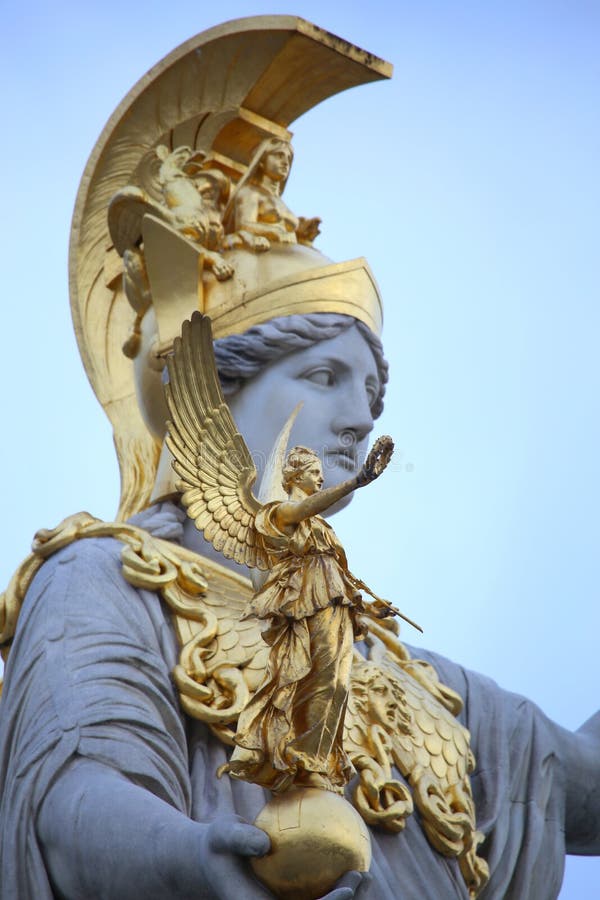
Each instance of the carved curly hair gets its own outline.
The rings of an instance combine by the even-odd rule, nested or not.
[[[301,350],[337,336],[355,325],[370,348],[377,366],[379,379],[379,390],[370,410],[376,419],[383,411],[383,398],[388,377],[388,364],[384,357],[382,344],[366,325],[351,316],[327,313],[303,314],[275,318],[263,324],[252,327],[242,334],[236,334],[214,341],[214,349],[217,367],[223,390],[226,397],[236,393],[246,381],[259,374],[269,364],[282,358],[290,353]]]

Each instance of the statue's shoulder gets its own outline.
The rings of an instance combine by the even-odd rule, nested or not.
[[[64,590],[75,582],[86,583],[96,596],[110,585],[123,585],[127,581],[135,587],[148,587],[155,590],[165,584],[165,575],[175,575],[182,563],[172,538],[179,535],[181,528],[177,511],[158,507],[143,513],[130,522],[105,522],[85,512],[79,512],[66,518],[53,528],[40,529],[33,538],[31,552],[17,568],[4,592],[0,594],[0,648],[6,661],[23,604],[32,587],[47,588],[52,581]]]
[[[144,543],[146,532],[138,527],[122,523],[106,523],[85,512],[79,512],[65,519],[52,529],[40,529],[34,536],[31,552],[17,568],[4,592],[0,596],[0,642],[3,658],[7,658],[24,601],[34,582],[41,580],[42,584],[51,579],[59,568],[67,579],[87,577],[99,585],[103,573],[114,572],[119,565],[124,547],[139,547]]]

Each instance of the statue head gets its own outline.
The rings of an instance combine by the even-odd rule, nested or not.
[[[217,339],[214,344],[215,357],[223,391],[238,427],[251,450],[260,479],[270,452],[280,430],[297,403],[303,404],[292,432],[291,441],[301,441],[317,453],[322,462],[326,486],[333,485],[357,472],[364,458],[373,424],[382,411],[388,369],[380,340],[364,323],[347,314],[311,313],[278,317],[256,325],[245,332]],[[154,314],[151,308],[144,318],[142,348],[134,363],[139,405],[146,422],[159,443],[165,436],[167,412],[162,383],[161,358],[154,355],[157,337],[154,327]],[[160,482],[152,493],[155,499],[173,492],[174,480],[169,465],[161,467]]]
[[[318,29],[290,16],[229,23],[196,37],[171,54],[130,92],[102,133],[83,178],[74,218],[71,249],[71,294],[75,328],[86,369],[94,389],[113,425],[122,483],[119,517],[126,517],[150,502],[167,419],[162,387],[165,360],[184,320],[198,307],[212,318],[218,367],[233,414],[257,456],[266,452],[265,439],[276,435],[295,404],[293,393],[304,393],[305,406],[291,438],[313,446],[323,458],[325,479],[341,480],[357,462],[375,416],[380,412],[387,372],[379,341],[382,319],[379,291],[365,259],[336,264],[304,242],[260,248],[243,234],[214,232],[214,238],[207,242],[199,225],[217,211],[225,219],[235,188],[265,174],[283,187],[293,158],[286,125],[332,91],[390,75],[390,67],[371,55],[332,40]],[[106,224],[106,207],[117,194],[134,218],[124,231],[130,246],[121,246]],[[305,92],[300,97],[290,68],[300,48],[312,62]],[[294,373],[293,366],[324,349],[332,352],[325,362]],[[132,303],[123,286],[123,256],[130,260],[129,291],[141,301]],[[324,397],[349,397],[350,417],[336,406]],[[338,380],[343,367],[347,390],[341,392]],[[122,354],[124,340],[131,360]],[[215,85],[220,100],[215,109]]]
[[[273,320],[241,336],[233,336],[215,342],[217,363],[227,394],[230,389],[231,360],[242,364],[250,357],[252,375],[229,393],[228,402],[238,427],[252,449],[260,478],[264,464],[282,426],[295,406],[302,402],[302,408],[292,429],[291,442],[300,441],[317,454],[321,461],[325,483],[329,487],[357,473],[364,459],[374,421],[381,411],[387,373],[387,367],[379,340],[364,324],[349,316],[321,313],[304,316],[292,316]],[[270,359],[257,366],[255,358],[268,355]]]
[[[310,449],[300,445],[292,448],[286,458],[282,474],[282,485],[285,492],[289,495],[296,486],[305,494],[312,494],[319,490],[323,484],[322,464],[320,458]]]
[[[412,728],[412,714],[400,682],[388,676],[384,669],[370,662],[366,661],[353,669],[351,692],[355,703],[362,713],[364,720],[375,726],[382,728],[385,732],[396,735],[410,732]]]
[[[275,138],[269,138],[260,145],[253,158],[248,169],[248,180],[259,184],[264,176],[278,185],[278,192],[282,194],[289,176],[293,159],[293,149],[290,142]]]

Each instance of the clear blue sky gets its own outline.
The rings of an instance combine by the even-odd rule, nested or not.
[[[368,256],[386,301],[385,341],[393,372],[388,402],[379,431],[392,433],[401,453],[397,467],[337,519],[336,528],[345,542],[353,570],[424,625],[426,645],[496,679],[503,686],[527,695],[564,726],[576,727],[597,708],[600,690],[598,520],[600,481],[595,467],[600,456],[598,339],[600,334],[598,242],[600,231],[600,7],[595,2],[418,2],[323,3],[298,1],[291,10],[395,63],[393,82],[367,86],[334,98],[295,123],[295,163],[285,199],[297,213],[324,218],[319,246],[334,259]],[[1,450],[4,527],[0,584],[6,583],[36,530],[82,508],[110,520],[117,506],[118,482],[109,429],[82,373],[69,319],[66,260],[70,217],[81,172],[103,124],[127,90],[157,60],[191,35],[227,18],[275,11],[258,0],[218,4],[214,15],[196,3],[32,3],[3,3],[0,66],[4,94],[3,185],[4,438]],[[562,900],[600,897],[600,860],[569,863]]]

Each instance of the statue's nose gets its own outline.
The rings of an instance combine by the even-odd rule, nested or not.
[[[372,431],[374,422],[369,403],[365,395],[364,399],[353,397],[351,403],[346,404],[344,408],[338,411],[333,423],[333,429],[337,435],[342,435],[346,434],[352,437],[355,442],[360,442]]]

